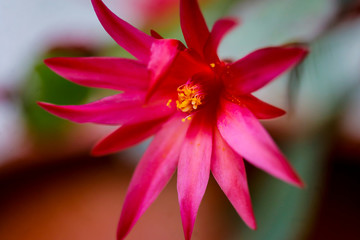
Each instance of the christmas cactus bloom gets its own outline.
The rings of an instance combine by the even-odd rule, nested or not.
[[[302,188],[303,183],[269,135],[257,119],[269,119],[284,115],[284,111],[258,99],[252,93],[261,88],[278,76],[301,61],[307,55],[307,49],[292,46],[269,47],[258,50],[234,62],[220,60],[217,54],[217,48],[223,36],[236,25],[236,20],[229,18],[219,19],[209,31],[196,0],[180,0],[181,26],[187,46],[175,39],[164,39],[157,33],[152,31],[150,36],[140,31],[118,17],[107,8],[101,0],[92,0],[95,11],[103,27],[116,42],[134,56],[137,60],[110,57],[70,58],[52,58],[44,61],[55,72],[73,82],[84,86],[119,90],[121,93],[84,105],[71,105],[61,106],[48,103],[38,103],[41,107],[58,116],[79,123],[91,122],[100,124],[121,125],[118,129],[97,143],[92,152],[95,156],[119,151],[134,145],[154,135],[154,138],[135,170],[123,206],[118,229],[118,239],[124,239],[139,218],[160,193],[177,169],[177,190],[185,239],[191,239],[195,219],[211,173],[245,223],[252,229],[257,228],[251,204],[243,158],[255,166],[288,183]]]

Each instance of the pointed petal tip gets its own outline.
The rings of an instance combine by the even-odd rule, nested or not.
[[[206,23],[203,15],[201,11],[197,0],[180,0],[180,23],[184,38],[189,48],[194,49],[198,54],[203,55],[203,48],[205,45],[210,33]]]
[[[302,179],[299,178],[297,184],[296,182],[295,186],[301,189],[305,189],[306,188],[306,184],[304,183]]]
[[[310,49],[309,48],[304,46],[303,48],[302,46],[302,49],[304,53],[305,54],[309,54],[310,53]]]
[[[66,112],[66,107],[61,105],[58,105],[50,103],[38,101],[37,103],[41,108],[50,113],[57,116],[62,118],[66,118],[63,113],[65,110]]]
[[[289,170],[288,168],[287,173],[285,176],[279,177],[278,178],[283,181],[291,185],[301,189],[304,189],[306,186],[303,180],[300,178],[295,169],[293,169],[289,164]],[[277,176],[275,175],[274,175],[275,177]]]
[[[150,49],[152,44],[156,39],[146,34],[133,26],[127,22],[120,18],[115,14],[106,6],[102,0],[91,0],[94,10],[99,20],[103,27],[112,38],[121,46],[127,51],[138,59],[142,62],[146,63],[149,61],[150,53]]]
[[[298,59],[299,60],[295,61],[295,65],[301,62],[310,52],[311,51],[307,48],[309,47],[303,46],[289,46],[288,49],[295,55],[297,55]]]
[[[251,215],[248,216],[244,218],[245,217],[241,217],[246,225],[252,230],[256,230],[257,228],[257,224],[255,216],[251,207]]]
[[[50,103],[38,101],[37,103],[40,107],[49,112],[56,115],[57,114],[53,112],[57,110],[57,109],[61,109],[63,106]]]
[[[59,58],[58,57],[54,57],[52,58],[48,58],[43,60],[44,64],[51,69],[53,69],[54,66],[56,66],[56,63]]]
[[[250,228],[255,231],[256,229],[257,231],[257,226],[255,222],[255,225],[251,227]]]
[[[125,240],[125,238],[128,234],[128,232],[124,232],[119,229],[118,231],[117,238],[115,239],[120,240]]]
[[[285,110],[278,108],[277,107],[275,111],[275,108],[272,114],[274,115],[270,116],[269,120],[270,119],[273,119],[281,117],[285,115],[286,115],[287,112]],[[261,119],[267,119],[265,118],[258,118]]]
[[[300,188],[304,188],[304,183],[290,164],[280,151],[270,136],[251,112],[246,107],[242,107],[231,102],[223,101],[222,112],[229,115],[218,115],[218,128],[222,136],[233,149],[244,157],[248,161],[257,167],[267,172],[277,178],[285,182],[296,186]],[[241,134],[236,134],[237,131],[241,131]]]
[[[45,59],[43,61],[47,66],[51,68],[52,66],[56,66],[60,64],[65,60],[72,58],[75,58],[73,57],[53,57]]]
[[[50,103],[38,101],[36,103],[42,108],[45,110],[50,111],[47,109],[51,109],[54,105]]]
[[[238,25],[242,22],[240,18],[236,17],[227,16],[229,17],[225,17],[219,20],[226,21],[234,27]]]
[[[51,59],[53,58],[48,58],[43,60],[44,64],[46,64],[48,66],[49,63],[51,63]]]
[[[301,189],[307,188],[306,187],[306,185],[302,179],[297,175],[295,171],[292,173],[296,176],[293,176],[293,178],[286,181],[288,183],[292,185]]]
[[[246,217],[242,216],[239,217],[241,217],[243,221],[246,225],[248,227],[252,230],[257,230],[257,224],[253,211],[252,214]],[[240,215],[239,212],[238,214]]]
[[[123,231],[120,227],[120,222],[119,225],[117,233],[117,238],[115,239],[120,240],[124,240],[128,233]]]
[[[50,58],[44,59],[44,64],[54,72],[59,75],[62,76],[64,75],[64,72],[62,71],[61,70],[64,65],[66,66],[67,60],[70,58],[68,57],[54,57]],[[64,78],[66,78],[65,76]]]
[[[226,85],[228,87],[229,91],[235,94],[249,94],[263,87],[284,73],[303,61],[306,56],[309,52],[307,48],[298,46],[287,45],[276,47],[268,47],[259,49],[238,60],[230,65],[232,74]],[[241,81],[239,77],[239,76],[241,76]]]
[[[99,144],[96,144],[91,150],[90,155],[94,157],[100,157],[108,154],[102,152],[100,149]]]
[[[186,231],[184,227],[183,231],[184,229],[184,236],[185,240],[191,240],[192,232],[193,231]]]
[[[111,154],[110,152],[105,150],[104,152],[104,148],[105,149],[103,145],[104,145],[104,139],[102,139],[96,143],[95,144],[92,148],[90,152],[90,155],[94,157],[101,157],[106,155]]]
[[[159,33],[152,29],[150,30],[150,34],[153,38],[158,39],[163,39],[163,38]]]
[[[298,49],[300,52],[302,58],[305,58],[310,52],[310,50],[306,47],[302,46],[304,47],[298,47]]]
[[[239,211],[238,213],[239,215],[247,226],[252,230],[256,230],[257,229],[257,225],[256,221],[252,208],[251,209],[251,214],[246,216],[247,215],[240,215]]]
[[[191,240],[193,231],[194,223],[195,222],[190,223],[192,222],[183,222],[183,226],[184,238],[186,240]],[[186,220],[189,221],[191,220]]]
[[[280,109],[279,112],[279,117],[284,115],[288,112],[284,110],[279,108]]]
[[[92,148],[90,152],[90,155],[95,157],[99,157],[104,156],[112,153],[108,152],[110,151],[103,150],[106,149],[106,146],[103,146],[107,143],[105,142],[104,144],[104,139],[106,139],[106,137],[102,139],[101,139],[97,142],[95,144]]]
[[[253,230],[257,230],[257,224],[255,219],[254,217],[253,221],[246,223],[249,228]]]

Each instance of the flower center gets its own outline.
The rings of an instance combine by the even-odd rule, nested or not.
[[[178,95],[178,99],[176,102],[177,108],[183,112],[190,113],[195,110],[204,103],[204,99],[205,95],[203,90],[200,84],[196,84],[191,82],[192,81],[188,81],[186,84],[182,85],[177,88]]]

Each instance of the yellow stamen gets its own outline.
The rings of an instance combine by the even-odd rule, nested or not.
[[[191,115],[189,115],[181,120],[183,121],[181,122],[185,122],[187,120],[191,120],[192,119]]]
[[[203,104],[204,95],[201,91],[201,87],[196,84],[188,83],[181,86],[177,88],[178,94],[178,99],[176,102],[177,108],[183,112],[191,113],[194,110],[198,109],[199,106]]]
[[[213,68],[215,67],[215,63],[210,63],[210,67]]]
[[[171,105],[170,105],[172,101],[172,99],[169,99],[166,105],[167,107],[171,108]]]

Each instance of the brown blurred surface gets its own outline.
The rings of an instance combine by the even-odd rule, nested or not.
[[[94,159],[78,156],[70,161],[58,162],[54,165],[45,166],[2,177],[0,181],[1,196],[0,201],[0,240],[24,240],[105,239],[115,239],[116,229],[122,205],[130,178],[133,171],[131,166],[110,158]],[[178,240],[183,239],[183,235],[176,192],[176,180],[174,176],[171,181],[160,196],[138,221],[127,239],[132,240],[150,239],[165,240],[169,239]],[[226,236],[226,221],[223,221],[221,215],[224,198],[212,179],[211,180],[198,214],[193,236],[193,240],[214,240],[221,239]]]
[[[327,173],[326,185],[324,186],[325,190],[321,198],[321,203],[317,212],[316,220],[312,228],[312,232],[308,239],[311,240],[337,240],[341,239],[348,240],[356,240],[360,239],[359,217],[360,215],[360,143],[338,136],[337,137],[329,154]]]
[[[92,158],[82,155],[72,157],[62,161],[46,161],[47,164],[37,165],[0,175],[0,240],[73,240],[92,239],[115,240],[116,229],[125,195],[134,167],[127,154],[100,158]],[[360,194],[359,190],[360,182],[360,149],[358,143],[352,143],[341,138],[335,142],[328,155],[326,179],[319,206],[315,213],[310,233],[306,239],[315,240],[336,240],[340,239],[353,240],[360,239],[360,231],[358,226],[360,211]],[[183,236],[176,191],[176,174],[165,189],[140,219],[130,233],[127,240],[141,240],[145,239],[164,240],[183,240]],[[214,240],[237,239],[233,234],[240,225],[244,225],[214,180],[211,178],[200,208],[194,229],[193,240]],[[260,170],[248,166],[250,182]]]

